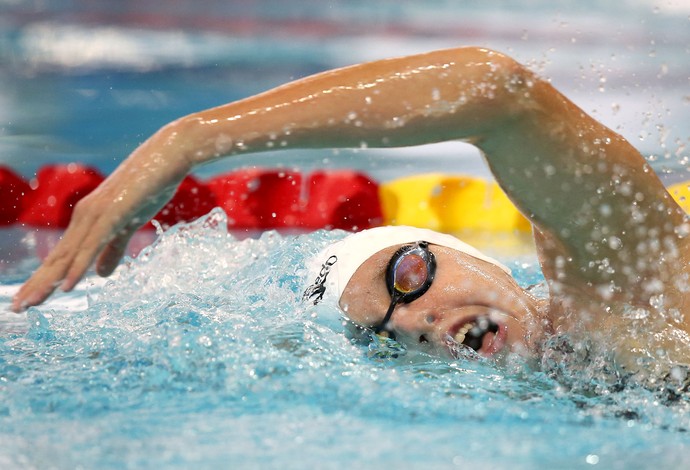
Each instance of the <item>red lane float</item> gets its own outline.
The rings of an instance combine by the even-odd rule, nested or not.
[[[308,196],[301,221],[304,228],[314,229],[323,227],[350,230],[361,230],[381,225],[383,218],[379,193],[379,184],[362,174],[354,171],[341,171],[335,172],[317,171],[311,174],[307,184]]]
[[[56,228],[66,228],[77,202],[97,187],[105,179],[98,171],[89,167],[77,164],[69,164],[67,165],[50,165],[40,169],[31,185],[33,189],[25,196],[23,207],[19,220],[23,224],[36,227],[45,226]]]
[[[213,178],[207,183],[216,196],[217,205],[224,209],[228,217],[228,225],[233,228],[257,228],[261,229],[295,227],[299,226],[300,212],[300,196],[302,180],[302,175],[294,171],[247,169],[236,171]]]
[[[28,183],[24,181],[21,177],[8,168],[0,165],[0,226],[7,225],[11,225],[17,222],[21,213],[25,197],[31,189]]]
[[[179,222],[184,222],[191,221],[206,214],[216,206],[216,199],[214,194],[207,185],[199,181],[192,176],[186,176],[181,183],[173,197],[158,213],[153,219],[157,221],[165,228],[172,226]],[[149,229],[154,227],[150,221],[143,227]]]
[[[348,230],[359,230],[380,225],[382,218],[377,183],[360,173],[348,170],[332,171],[318,171],[307,176],[295,171],[246,169],[212,178],[207,184],[216,195],[217,205],[223,208],[228,215],[230,228],[301,228],[306,229],[329,228],[340,228]]]
[[[296,171],[278,170],[246,169],[217,176],[205,182],[188,175],[182,182],[174,196],[154,218],[165,228],[180,222],[191,221],[207,213],[218,205],[227,212],[229,228],[245,229],[299,228],[303,229],[336,228],[359,230],[380,225],[382,216],[377,183],[361,173],[347,170],[331,171],[318,171],[306,176]],[[16,222],[35,227],[65,228],[70,220],[75,204],[99,185],[105,179],[96,169],[77,164],[47,166],[40,169],[30,186],[8,168],[0,172],[0,224],[11,224]],[[144,227],[150,230],[154,226],[149,223]]]

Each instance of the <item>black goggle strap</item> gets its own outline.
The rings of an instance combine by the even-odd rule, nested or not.
[[[375,335],[384,336],[394,340],[394,333],[387,328],[387,325],[392,315],[395,308],[401,299],[402,295],[395,293],[392,297],[391,303],[389,307],[383,320],[378,324],[374,330]],[[385,332],[385,335],[381,334]]]

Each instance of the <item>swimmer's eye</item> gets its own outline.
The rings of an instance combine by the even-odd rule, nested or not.
[[[431,285],[435,276],[436,264],[434,255],[428,248],[428,242],[421,241],[414,244],[403,246],[395,252],[388,264],[386,272],[386,283],[391,299],[391,303],[383,320],[374,330],[376,334],[393,339],[394,335],[387,325],[397,304],[411,302],[423,295]]]

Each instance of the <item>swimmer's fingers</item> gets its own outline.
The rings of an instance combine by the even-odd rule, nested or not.
[[[20,289],[14,297],[10,308],[15,312],[20,312],[31,306],[37,305],[43,302],[60,284],[64,284],[65,277],[72,265],[76,254],[79,250],[79,233],[71,232],[66,232],[63,238],[43,262],[38,269]],[[82,237],[86,232],[82,231]]]
[[[171,190],[161,192],[159,195],[149,197],[147,203],[142,203],[136,212],[124,218],[127,222],[117,233],[108,240],[97,255],[96,264],[96,270],[97,274],[103,277],[109,276],[117,267],[121,259],[124,257],[125,251],[131,238],[142,225],[142,221],[147,221],[171,198]]]
[[[37,305],[43,302],[55,289],[59,285],[60,281],[53,281],[52,277],[48,271],[39,268],[34,274],[20,289],[13,298],[10,308],[14,313],[19,313],[31,306]]]
[[[71,244],[75,240],[79,241],[78,245],[70,247],[70,263],[60,287],[65,292],[71,291],[82,278],[94,261],[108,244],[118,237],[114,235],[117,229],[113,222],[121,218],[112,213],[107,216],[100,215],[84,219],[76,218],[66,233],[64,241],[68,241],[68,236],[73,224],[75,229],[73,238],[69,238]],[[89,228],[84,234],[85,227]]]
[[[128,243],[135,231],[135,229],[122,232],[106,245],[98,257],[96,263],[96,268],[97,274],[103,277],[107,277],[114,271],[123,257]]]

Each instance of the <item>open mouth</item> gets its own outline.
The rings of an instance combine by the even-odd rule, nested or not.
[[[447,332],[446,343],[452,355],[457,358],[463,351],[472,350],[485,357],[489,357],[500,351],[505,346],[506,332],[506,325],[498,322],[493,319],[488,315],[482,315],[467,319],[462,322],[455,325]]]

